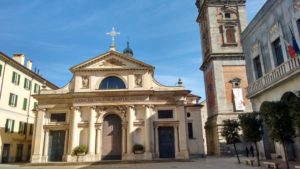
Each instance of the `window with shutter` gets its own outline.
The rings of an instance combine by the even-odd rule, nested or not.
[[[23,110],[26,110],[27,108],[27,98],[24,98],[23,103]]]
[[[19,85],[20,81],[20,74],[17,73],[13,71],[12,82],[13,84],[18,85]]]
[[[14,131],[14,120],[8,119],[7,118],[5,128],[5,132],[8,132],[13,133]]]
[[[40,86],[39,85],[35,83],[34,88],[34,93],[36,94],[40,92]]]
[[[24,130],[24,123],[23,122],[19,122],[19,132],[17,133],[22,134],[23,134]]]
[[[29,90],[30,90],[31,86],[31,81],[29,79],[25,78],[24,83],[24,89]]]

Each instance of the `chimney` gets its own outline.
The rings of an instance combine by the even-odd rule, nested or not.
[[[23,54],[13,54],[13,59],[22,65],[24,65],[25,61],[25,55]]]
[[[27,60],[26,67],[30,70],[32,70],[32,61],[31,60]]]

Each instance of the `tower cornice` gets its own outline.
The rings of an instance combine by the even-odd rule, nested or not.
[[[204,60],[200,67],[200,70],[205,71],[208,66],[212,61],[217,60],[229,60],[233,61],[240,60],[245,60],[245,58],[244,53],[229,53],[231,54],[225,53],[219,53],[217,54],[210,54],[210,55],[206,57],[208,58]]]

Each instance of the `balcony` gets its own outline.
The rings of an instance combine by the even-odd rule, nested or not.
[[[299,54],[296,58],[292,59],[289,60],[280,65],[270,72],[258,79],[247,87],[247,97],[250,98],[254,97],[255,95],[259,94],[264,91],[271,88],[272,87],[293,76],[300,72],[300,57]]]

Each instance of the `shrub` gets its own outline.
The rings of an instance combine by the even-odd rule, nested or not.
[[[144,146],[140,144],[135,144],[133,147],[133,151],[143,151],[144,150]]]
[[[87,153],[87,146],[82,144],[74,148],[74,154],[76,155],[84,153]]]

